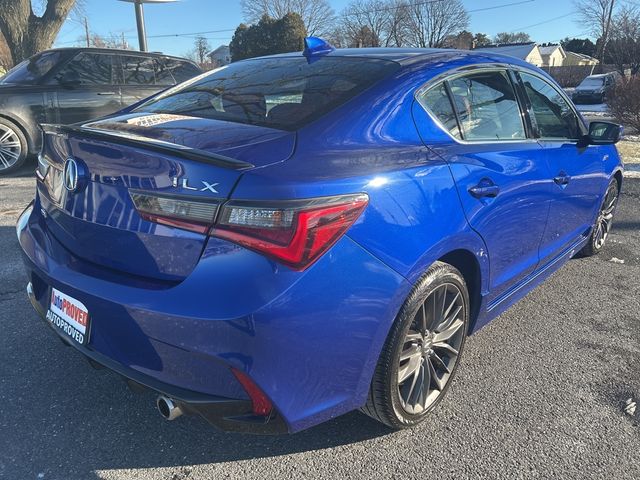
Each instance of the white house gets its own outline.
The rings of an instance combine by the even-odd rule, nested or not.
[[[231,63],[231,58],[230,49],[228,45],[221,45],[211,52],[207,54],[214,68],[220,67]]]
[[[540,49],[536,43],[521,43],[517,44],[511,44],[488,46],[475,49],[475,51],[481,52],[494,53],[515,57],[526,61],[538,67],[543,66],[543,60]]]
[[[565,51],[561,45],[552,45],[546,46],[539,47],[543,62],[542,66],[546,67],[550,67],[563,66],[565,62],[567,56]]]

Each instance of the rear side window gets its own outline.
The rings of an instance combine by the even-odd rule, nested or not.
[[[455,114],[444,84],[444,82],[428,90],[419,97],[418,101],[437,118],[444,128],[454,137],[460,139],[462,138]]]
[[[57,79],[61,79],[78,81],[84,85],[105,85],[112,84],[113,66],[112,64],[113,56],[108,54],[90,53],[80,53],[67,64],[56,76]]]
[[[449,82],[453,102],[463,135],[466,140],[517,140],[527,138],[518,102],[512,85],[506,73],[500,70],[492,72],[481,72],[461,77],[455,78]]]
[[[124,55],[121,58],[122,67],[125,85],[156,85],[155,72],[155,67],[153,58]]]
[[[224,120],[290,130],[297,129],[347,101],[384,77],[400,68],[398,64],[387,60],[365,58],[325,57],[309,63],[305,57],[280,57],[251,60],[234,63],[216,70],[194,82],[188,82],[171,89],[138,108],[140,112],[177,114]]]
[[[2,79],[0,83],[31,84],[39,80],[52,70],[59,62],[62,56],[61,51],[52,51],[38,54],[22,62],[8,72]]]
[[[520,73],[522,80],[531,105],[533,121],[540,137],[555,139],[576,139],[580,137],[580,131],[578,118],[568,103],[556,89],[540,78],[526,73]]]
[[[173,85],[177,83],[181,83],[202,73],[201,70],[191,63],[169,58],[156,58],[156,84],[161,85]]]

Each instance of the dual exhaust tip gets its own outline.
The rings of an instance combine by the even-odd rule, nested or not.
[[[172,399],[163,395],[157,396],[156,404],[159,412],[165,419],[170,421],[174,420],[183,414],[183,412],[179,405],[175,403]]]

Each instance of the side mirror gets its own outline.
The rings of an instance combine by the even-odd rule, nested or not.
[[[67,70],[58,77],[58,83],[65,88],[72,88],[77,87],[81,85],[81,81],[78,74],[76,72]]]
[[[594,145],[611,145],[617,143],[620,139],[623,133],[624,127],[614,123],[602,121],[595,121],[590,123],[589,128],[588,143]]]

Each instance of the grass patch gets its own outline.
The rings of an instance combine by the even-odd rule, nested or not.
[[[619,152],[622,158],[625,163],[640,163],[640,142],[636,141],[623,140],[616,145]]]

